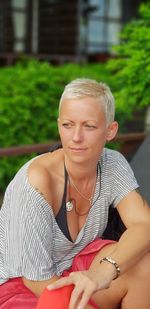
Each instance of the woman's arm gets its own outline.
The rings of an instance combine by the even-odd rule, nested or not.
[[[112,260],[116,261],[120,268],[120,273],[122,274],[125,272],[142,258],[150,249],[150,209],[147,204],[140,195],[140,194],[135,191],[131,191],[117,206],[117,208],[122,219],[127,228],[127,229],[123,234],[118,243],[114,247],[109,256]],[[110,286],[111,281],[115,278],[117,273],[115,267],[110,263],[105,260],[102,264],[100,261],[96,264],[97,266],[97,270],[95,267],[91,267],[88,271],[72,273],[68,278],[63,278],[59,280],[55,283],[50,286],[50,290],[51,289],[57,288],[65,285],[74,284],[75,288],[72,294],[70,305],[69,309],[74,309],[76,301],[82,293],[82,296],[79,308],[83,308],[93,293],[100,289],[106,288]],[[97,257],[101,258],[101,251]]]
[[[131,192],[118,204],[117,209],[127,229],[123,234],[117,244],[115,251],[111,254],[112,259],[116,260],[120,267],[122,273],[129,269],[132,266],[140,259],[150,250],[150,208],[147,203],[140,194],[137,190]]]

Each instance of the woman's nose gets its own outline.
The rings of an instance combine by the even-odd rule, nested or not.
[[[83,131],[81,127],[75,127],[73,133],[72,140],[75,142],[81,142],[83,139]]]

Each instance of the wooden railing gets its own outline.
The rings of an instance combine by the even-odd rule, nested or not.
[[[135,153],[138,148],[146,136],[146,133],[144,132],[140,132],[138,133],[118,134],[114,140],[112,141],[115,142],[119,142],[121,146],[120,150],[126,157],[131,156]],[[43,153],[49,151],[50,146],[56,142],[51,142],[49,143],[38,144],[30,145],[25,145],[12,147],[6,148],[0,148],[0,157],[10,156],[23,155],[34,153]]]
[[[141,144],[144,140],[147,134],[146,132],[139,132],[137,133],[132,133],[122,134],[118,134],[114,140],[115,141],[120,143],[120,151],[123,155],[129,159],[131,159]]]
[[[6,148],[0,148],[0,157],[6,156],[10,156],[21,155],[30,154],[35,152],[36,153],[42,153],[47,152],[50,147],[53,143],[53,142],[49,143],[39,144],[27,145],[17,146]]]

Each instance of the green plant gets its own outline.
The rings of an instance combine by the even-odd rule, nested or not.
[[[47,63],[34,60],[24,60],[11,67],[0,68],[0,148],[30,144],[41,143],[58,140],[57,121],[59,100],[64,87],[71,80],[78,77],[88,77],[103,81],[110,84],[110,77],[104,65],[102,64],[87,64],[83,65],[71,64],[67,64],[60,66],[52,66]],[[28,160],[34,155],[30,156],[5,157],[0,159],[0,191],[3,191],[10,180],[22,164]]]
[[[122,128],[124,123],[128,120],[134,118],[135,113],[143,113],[150,104],[150,92],[149,88],[150,82],[150,3],[145,3],[140,6],[139,11],[139,18],[127,24],[121,33],[121,44],[114,48],[116,54],[115,58],[108,62],[108,68],[112,75],[113,83],[114,87],[113,89],[116,101],[117,118]]]

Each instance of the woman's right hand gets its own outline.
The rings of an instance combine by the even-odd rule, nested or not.
[[[67,277],[62,278],[48,286],[47,288],[50,290],[58,289],[59,288],[73,284],[74,288],[72,292],[70,300],[69,309],[84,309],[87,304],[89,300],[95,292],[99,290],[108,288],[109,287],[111,282],[114,278],[116,274],[114,267],[111,264],[107,263],[102,263],[97,270],[95,270],[81,271],[73,272]]]

